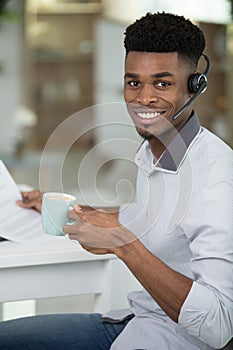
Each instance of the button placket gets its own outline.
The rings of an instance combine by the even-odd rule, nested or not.
[[[145,209],[145,217],[148,221],[150,217],[150,210],[148,206],[148,204],[147,202],[147,207]],[[147,178],[147,182],[150,188],[150,186],[151,186],[150,184],[152,179],[152,175],[150,174],[149,174],[145,177]],[[150,196],[151,194],[149,193],[149,195]],[[150,189],[149,190],[149,191],[150,192]]]

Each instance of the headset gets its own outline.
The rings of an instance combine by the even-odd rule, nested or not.
[[[200,94],[206,91],[207,87],[207,76],[209,72],[211,67],[211,63],[210,60],[207,55],[203,54],[202,55],[206,62],[206,68],[204,72],[202,73],[198,73],[198,72],[191,75],[190,76],[188,80],[188,89],[191,93],[195,94],[188,101],[178,112],[173,115],[172,119],[175,120],[185,111],[198,96]]]

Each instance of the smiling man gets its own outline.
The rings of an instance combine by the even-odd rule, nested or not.
[[[26,349],[133,350],[191,350],[232,349],[233,321],[233,181],[232,167],[233,163],[233,151],[222,141],[200,125],[197,116],[192,108],[192,102],[206,87],[206,78],[209,62],[206,56],[207,70],[202,74],[196,72],[198,62],[202,55],[205,47],[204,35],[198,27],[181,16],[164,13],[148,14],[128,27],[125,34],[126,57],[125,61],[124,94],[128,111],[143,142],[136,155],[135,161],[138,166],[137,191],[137,201],[122,207],[118,213],[80,209],[78,205],[68,214],[74,225],[65,225],[64,230],[71,239],[79,241],[83,248],[94,254],[114,254],[122,260],[142,285],[142,291],[133,291],[128,295],[129,309],[112,311],[104,315],[94,314],[45,315],[5,322],[0,324],[0,349]],[[37,191],[25,195],[29,201],[21,206],[41,208]]]
[[[150,145],[159,157],[166,147],[174,137],[177,131],[181,129],[190,116],[192,106],[190,105],[175,122],[172,118],[179,109],[191,98],[191,94],[187,87],[187,82],[189,77],[194,71],[194,64],[187,63],[184,58],[180,57],[177,52],[160,53],[148,52],[130,51],[127,55],[125,65],[124,94],[125,100],[128,106],[128,110],[136,126],[138,132],[141,136],[150,141]]]

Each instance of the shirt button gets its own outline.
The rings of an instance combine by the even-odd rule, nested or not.
[[[145,213],[146,218],[148,218],[149,214],[149,212],[147,210]]]
[[[129,300],[129,306],[131,307],[135,306],[133,304],[133,301],[131,300]]]

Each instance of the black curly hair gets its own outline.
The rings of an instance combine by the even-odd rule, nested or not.
[[[187,19],[181,16],[163,12],[159,13],[148,13],[143,17],[137,20],[126,28],[125,34],[124,45],[127,55],[129,51],[150,52],[177,52],[179,56],[187,60],[196,67],[199,59],[205,48],[205,38],[203,33],[200,28]]]

